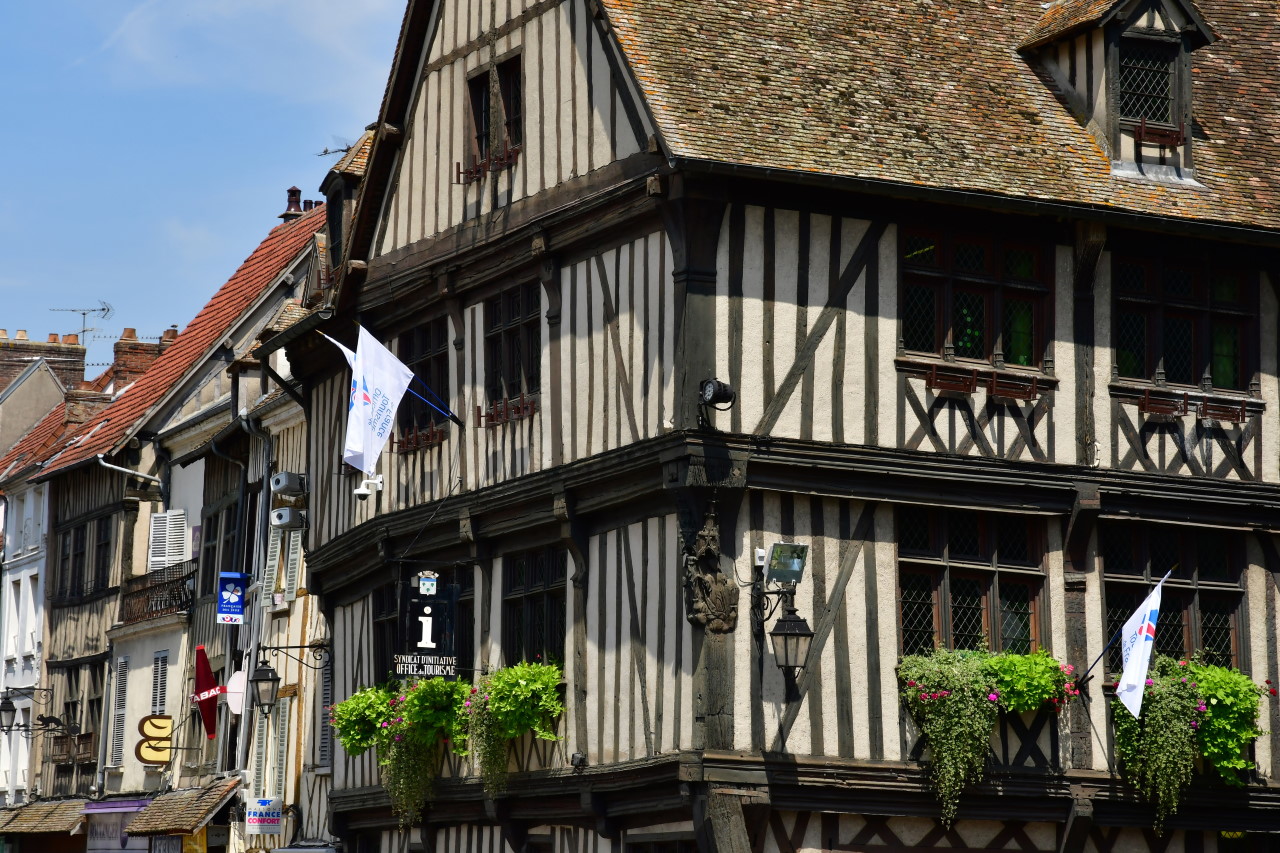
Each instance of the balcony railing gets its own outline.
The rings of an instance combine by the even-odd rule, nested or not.
[[[121,623],[128,624],[188,610],[192,604],[197,566],[196,561],[188,561],[125,580],[122,587]]]

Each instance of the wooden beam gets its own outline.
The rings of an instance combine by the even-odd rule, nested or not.
[[[841,275],[837,287],[830,292],[826,304],[802,344],[798,347],[795,359],[789,371],[753,431],[754,434],[770,434],[800,381],[810,368],[819,346],[839,313],[846,309],[848,297],[857,280],[874,256],[880,241],[887,227],[887,222],[877,221],[871,223]]]
[[[808,660],[815,661],[819,660],[837,618],[845,612],[844,599],[846,588],[852,576],[854,567],[872,527],[877,503],[868,501],[864,506],[855,527],[849,547],[841,563],[839,571],[833,583],[825,610],[818,620],[808,655]],[[808,666],[801,671],[796,684],[797,699],[787,704],[772,745],[772,750],[777,753],[783,750],[788,736],[800,712],[804,698],[815,678],[816,667]]]

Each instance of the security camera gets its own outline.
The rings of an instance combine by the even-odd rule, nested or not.
[[[306,527],[306,511],[290,508],[280,508],[271,511],[270,522],[272,527],[279,529],[299,529]]]
[[[370,495],[382,490],[382,475],[377,475],[370,478],[366,478],[353,491],[354,495],[361,501],[367,500]]]
[[[270,486],[272,493],[286,497],[296,497],[304,495],[306,491],[306,480],[305,475],[291,472],[279,472],[271,477]]]

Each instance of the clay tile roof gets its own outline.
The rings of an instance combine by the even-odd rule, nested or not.
[[[677,160],[849,178],[913,193],[923,186],[984,200],[1003,197],[1266,229],[1280,229],[1280,150],[1280,19],[1271,0],[1203,0],[1196,5],[1220,40],[1192,53],[1196,174],[1200,187],[1113,176],[1109,157],[1017,47],[1035,29],[1045,10],[1033,0],[994,3],[989,0],[716,0],[600,0],[669,152]]]
[[[323,203],[293,221],[275,227],[266,238],[178,336],[139,378],[101,413],[91,418],[64,441],[56,444],[45,458],[47,469],[40,475],[42,479],[103,453],[110,453],[137,428],[147,415],[202,357],[215,347],[241,314],[253,304],[282,270],[295,259],[325,222]]]
[[[69,834],[79,826],[83,819],[83,810],[87,800],[81,799],[70,800],[40,801],[0,812],[0,834],[64,833]]]
[[[1049,4],[1031,32],[1020,46],[1029,47],[1065,36],[1076,30],[1098,23],[1109,11],[1124,0],[1058,0]]]
[[[266,327],[266,331],[275,332],[280,332],[290,327],[300,320],[307,316],[309,312],[296,299],[284,300],[279,310]]]
[[[66,416],[67,406],[65,402],[59,404],[20,439],[18,443],[0,459],[0,483],[5,482],[11,475],[24,470],[34,463],[60,438],[64,435],[67,425]]]
[[[162,794],[141,810],[126,827],[126,832],[131,836],[179,834],[191,835],[208,822],[236,791],[240,780],[233,777],[214,781],[201,788],[185,789]]]
[[[332,171],[357,177],[363,177],[367,168],[368,160],[374,137],[374,133],[367,129],[359,139],[333,168]]]

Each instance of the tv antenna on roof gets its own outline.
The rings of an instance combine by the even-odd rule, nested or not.
[[[114,307],[100,298],[98,308],[51,308],[52,311],[78,313],[82,316],[81,340],[87,343],[87,336],[89,332],[99,331],[99,329],[87,326],[87,316],[92,314],[99,316],[103,320],[109,319],[114,313]]]

